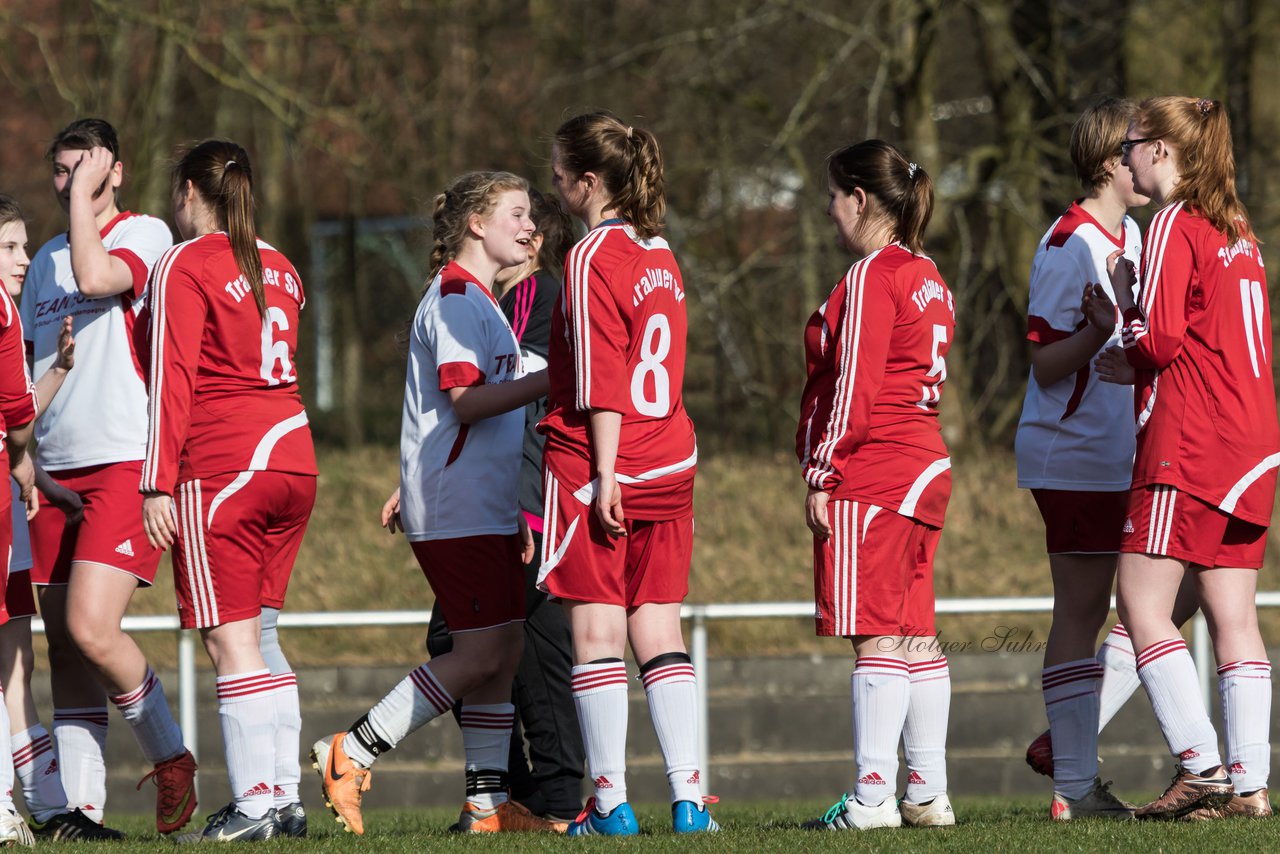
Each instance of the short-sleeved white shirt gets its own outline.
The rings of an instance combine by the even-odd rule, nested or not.
[[[1082,370],[1044,388],[1030,375],[1015,442],[1019,487],[1077,491],[1121,491],[1130,488],[1135,442],[1133,387],[1099,381],[1091,360]],[[1044,234],[1033,260],[1030,280],[1027,339],[1045,345],[1068,338],[1086,323],[1079,306],[1086,281],[1101,284],[1114,301],[1106,264],[1107,255],[1119,249],[1137,265],[1141,254],[1141,233],[1133,218],[1125,217],[1123,239],[1115,238],[1076,202]],[[1119,323],[1106,346],[1120,345]]]
[[[100,232],[107,252],[127,262],[133,276],[132,288],[118,295],[94,299],[80,295],[72,271],[68,236],[65,232],[44,244],[32,261],[25,280],[20,309],[25,336],[34,348],[34,376],[42,376],[56,358],[58,337],[63,317],[71,314],[76,344],[76,364],[40,419],[36,422],[37,460],[45,469],[58,470],[144,459],[147,433],[147,392],[132,342],[134,321],[143,304],[141,297],[151,268],[174,241],[168,226],[160,219],[123,212]]]
[[[490,292],[456,263],[450,263],[431,283],[416,312],[412,326],[401,432],[401,519],[408,540],[415,541],[514,533],[517,529],[517,484],[522,455],[524,407],[466,425],[458,421],[448,394],[448,389],[511,381],[522,375],[519,343]]]

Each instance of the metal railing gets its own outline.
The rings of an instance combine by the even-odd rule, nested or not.
[[[681,618],[691,622],[690,655],[697,677],[700,764],[704,775],[710,775],[709,748],[709,716],[708,622],[724,620],[814,618],[812,601],[705,604],[683,604]],[[124,617],[122,628],[128,632],[178,632],[178,692],[179,722],[188,748],[198,757],[196,632],[181,629],[177,615]],[[340,628],[425,626],[430,622],[431,610],[383,611],[280,613],[278,624],[280,628]],[[1053,597],[986,597],[937,600],[937,614],[988,614],[1051,613]],[[1215,671],[1212,648],[1204,615],[1198,612],[1192,619],[1192,651],[1207,707],[1211,707]],[[1280,591],[1258,592],[1256,602],[1258,607],[1280,607]],[[32,632],[44,633],[43,621],[33,617]]]

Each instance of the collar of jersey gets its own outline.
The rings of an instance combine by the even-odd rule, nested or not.
[[[614,217],[602,221],[590,230],[596,230],[604,227],[624,225],[626,223],[622,218]]]

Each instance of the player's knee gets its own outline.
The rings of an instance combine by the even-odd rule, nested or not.
[[[105,625],[91,619],[69,621],[67,628],[72,642],[81,655],[90,661],[97,663],[105,661],[110,658],[118,630],[117,626]]]

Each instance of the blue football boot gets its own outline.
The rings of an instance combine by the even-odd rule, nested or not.
[[[595,798],[590,798],[581,814],[568,827],[565,835],[572,836],[601,835],[608,836],[629,836],[638,834],[638,824],[629,803],[622,803],[606,814],[599,813],[595,808]]]
[[[704,799],[704,804],[698,804],[686,800],[678,801],[672,804],[672,824],[674,832],[680,833],[715,832],[720,830],[720,826],[710,814],[706,804],[718,802],[717,798],[709,797]]]

